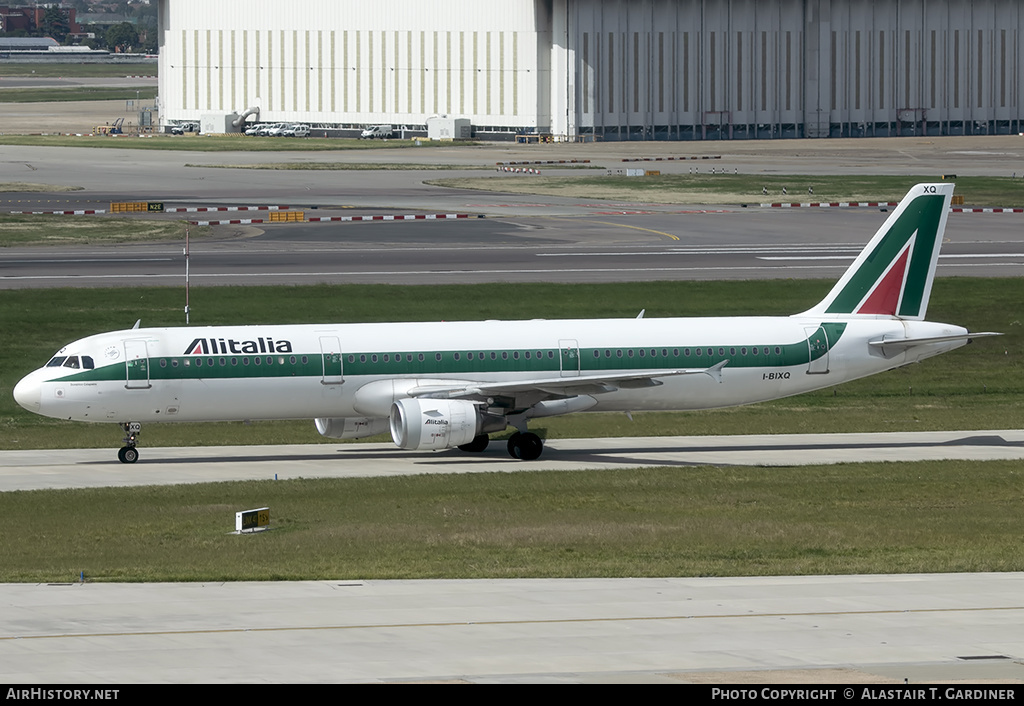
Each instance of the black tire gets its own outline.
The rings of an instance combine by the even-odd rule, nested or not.
[[[118,458],[122,463],[131,464],[135,463],[138,460],[139,454],[136,448],[132,447],[123,447],[118,452]]]
[[[543,448],[543,443],[539,436],[533,433],[528,432],[523,434],[519,444],[520,451],[518,456],[521,460],[528,461],[536,460],[542,454]]]
[[[508,451],[511,456],[516,459],[526,461],[531,461],[539,458],[543,450],[543,443],[539,436],[533,433],[529,432],[522,433],[516,432],[508,439]]]
[[[509,455],[516,459],[520,459],[520,450],[519,445],[522,434],[519,432],[514,432],[509,438],[507,444],[507,448]]]

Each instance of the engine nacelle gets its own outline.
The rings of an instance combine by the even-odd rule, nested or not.
[[[388,418],[372,418],[350,417],[348,418],[315,418],[315,424],[318,431],[324,437],[340,439],[356,439],[383,433],[388,430]]]
[[[395,444],[402,449],[433,450],[450,448],[468,443],[474,439],[481,427],[481,416],[475,404],[463,400],[406,398],[397,401],[391,406],[390,429]]]

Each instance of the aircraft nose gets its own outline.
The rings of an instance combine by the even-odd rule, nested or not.
[[[36,376],[30,374],[21,380],[15,387],[13,391],[14,397],[18,404],[27,410],[36,413],[40,412],[41,404],[41,386]]]

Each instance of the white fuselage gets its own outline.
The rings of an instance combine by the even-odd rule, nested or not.
[[[67,345],[48,365],[20,381],[14,394],[22,406],[49,417],[90,422],[212,421],[313,418],[387,418],[392,402],[406,396],[409,389],[460,381],[510,382],[650,371],[667,371],[653,385],[637,387],[610,385],[588,396],[587,404],[567,405],[564,411],[694,410],[759,402],[806,392],[904,365],[964,345],[966,339],[923,344],[888,354],[868,342],[888,338],[963,336],[967,330],[953,325],[870,316],[808,317],[770,317],[561,320],[254,326],[134,329],[91,336]],[[720,376],[668,373],[682,369],[708,368],[727,360]]]

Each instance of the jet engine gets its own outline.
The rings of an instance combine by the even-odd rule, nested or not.
[[[480,434],[503,429],[507,426],[504,417],[481,413],[474,403],[463,400],[416,398],[405,398],[395,402],[391,407],[390,426],[392,437],[397,446],[404,449],[433,450],[450,448],[470,443]]]
[[[388,428],[388,418],[381,418],[347,417],[349,418],[315,418],[315,424],[318,431],[324,437],[340,439],[354,439],[366,437],[386,432]]]

